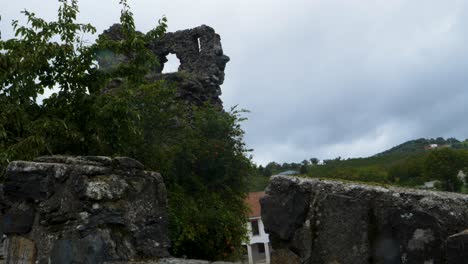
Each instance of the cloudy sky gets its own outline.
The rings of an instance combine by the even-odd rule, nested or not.
[[[244,125],[248,146],[254,149],[254,160],[262,165],[270,161],[285,162],[300,161],[307,158],[361,157],[375,154],[407,140],[423,137],[445,137],[468,138],[468,90],[465,86],[468,82],[468,1],[459,0],[211,0],[130,0],[138,30],[145,32],[155,26],[157,19],[164,15],[168,16],[170,32],[205,24],[210,25],[221,35],[224,51],[231,59],[227,66],[222,98],[226,109],[236,104],[251,111]],[[11,37],[10,20],[19,18],[19,12],[25,8],[45,18],[54,19],[58,5],[55,0],[2,0],[0,29],[4,38]],[[80,0],[80,21],[94,24],[100,32],[119,20],[120,10],[117,0]]]

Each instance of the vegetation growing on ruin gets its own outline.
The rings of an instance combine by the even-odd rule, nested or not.
[[[14,20],[15,38],[0,41],[0,170],[4,171],[8,162],[15,160],[30,160],[38,156],[59,154],[78,155],[128,156],[139,160],[146,165],[146,169],[161,172],[168,188],[172,250],[174,255],[215,260],[236,258],[241,252],[241,243],[245,236],[246,208],[243,201],[246,190],[246,178],[253,170],[243,139],[243,132],[240,126],[243,112],[234,108],[226,113],[211,105],[198,106],[188,105],[177,100],[173,84],[162,82],[146,82],[144,76],[159,63],[154,55],[145,47],[148,42],[164,35],[167,26],[165,17],[161,19],[154,29],[145,35],[136,33],[132,14],[125,0],[121,1],[122,6],[121,21],[124,41],[112,41],[102,37],[93,45],[83,45],[82,34],[95,34],[95,28],[89,24],[79,24],[75,22],[78,11],[77,1],[59,0],[58,21],[48,22],[27,11],[23,12],[29,22],[24,27]],[[123,55],[131,59],[108,71],[100,71],[96,59],[104,51],[116,56]],[[116,91],[105,93],[101,92],[111,80],[117,77],[123,81]],[[43,94],[52,88],[54,92],[50,97],[41,100]]]

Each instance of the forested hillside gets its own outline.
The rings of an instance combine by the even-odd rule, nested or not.
[[[302,176],[346,180],[405,186],[420,187],[426,182],[433,181],[438,181],[435,188],[450,191],[466,191],[462,181],[457,178],[459,171],[467,172],[468,164],[468,140],[460,141],[454,138],[443,139],[445,138],[427,139],[412,140],[370,157],[343,159],[339,157],[332,159],[327,159],[319,163],[317,159],[304,160],[302,163],[280,164],[273,162],[264,167],[259,167],[257,172],[265,177],[285,170],[292,168],[297,169]],[[258,189],[264,187],[259,185],[262,181],[257,178],[253,180],[252,186]]]
[[[395,155],[401,154],[402,155],[409,155],[419,153],[424,153],[426,147],[435,144],[439,146],[447,146],[456,149],[468,149],[468,138],[464,141],[460,141],[454,138],[445,139],[441,137],[434,139],[428,139],[422,138],[414,140],[408,141],[383,152],[376,154],[376,156]]]

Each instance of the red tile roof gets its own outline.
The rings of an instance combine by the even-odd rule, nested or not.
[[[263,192],[251,192],[246,199],[246,202],[250,208],[249,218],[257,217],[261,217],[261,213],[260,198],[264,196],[266,194]]]

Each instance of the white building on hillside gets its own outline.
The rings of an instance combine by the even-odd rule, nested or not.
[[[269,240],[269,236],[264,230],[264,226],[262,221],[261,216],[260,198],[264,196],[264,192],[254,192],[249,194],[246,201],[249,206],[251,210],[249,217],[248,223],[249,237],[249,243],[244,245],[247,247],[248,259],[248,264],[259,264],[261,263],[270,264],[270,252],[271,250]]]

